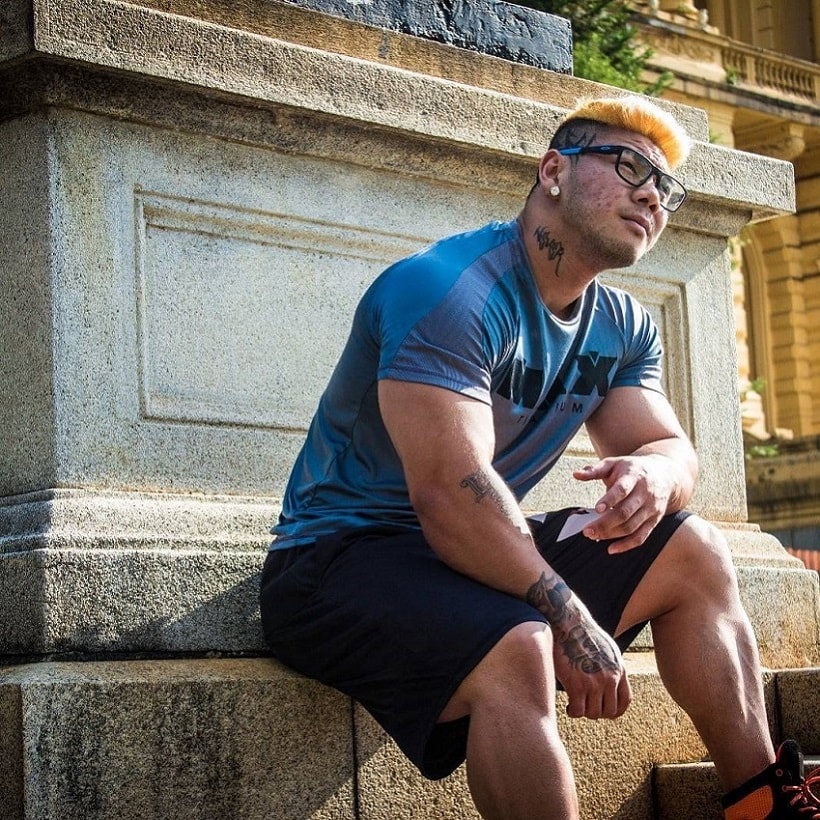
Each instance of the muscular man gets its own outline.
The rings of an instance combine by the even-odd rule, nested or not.
[[[661,341],[650,315],[631,295],[596,281],[602,271],[632,265],[653,246],[687,192],[669,172],[687,156],[689,142],[675,119],[643,97],[585,101],[563,121],[539,164],[537,181],[517,218],[443,240],[387,269],[366,292],[356,312],[348,342],[321,401],[292,474],[264,572],[261,606],[267,640],[281,661],[352,696],[368,709],[427,778],[444,777],[464,761],[475,806],[487,820],[555,820],[579,817],[572,769],[557,729],[555,690],[565,688],[571,717],[618,718],[632,697],[621,653],[646,623],[651,621],[658,667],[665,685],[699,730],[727,792],[728,819],[820,817],[820,806],[804,786],[797,747],[785,743],[777,760],[768,732],[755,638],[741,605],[729,550],[717,529],[684,509],[696,485],[697,457],[661,389]],[[526,493],[550,470],[581,426],[585,425],[599,458],[575,473],[577,481],[601,483],[600,497],[590,515],[569,508],[528,520],[519,507]]]

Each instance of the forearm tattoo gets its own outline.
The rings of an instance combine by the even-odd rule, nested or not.
[[[542,226],[537,226],[534,231],[534,235],[541,251],[546,251],[549,261],[557,261],[555,268],[555,275],[559,277],[559,268],[565,251],[562,243],[558,240],[551,237],[549,232]]]
[[[543,571],[539,578],[529,589],[525,601],[545,615],[554,631],[555,639],[572,666],[582,672],[592,674],[608,669],[619,669],[618,661],[609,642],[597,642],[593,640],[587,628],[580,622],[570,623],[568,605],[571,597],[571,591],[562,579],[554,573],[548,576]]]
[[[546,616],[549,623],[555,626],[566,617],[568,603],[572,594],[567,585],[554,572],[548,577],[546,573],[542,572],[539,578],[528,590],[526,596],[526,602],[541,612]]]
[[[503,493],[499,487],[500,479],[484,469],[480,469],[468,475],[460,481],[460,486],[468,489],[473,493],[475,503],[481,503],[486,498],[491,499],[502,512],[509,518],[514,520],[518,514],[518,510],[511,501],[507,494]]]
[[[500,505],[502,502],[501,494],[493,485],[490,477],[485,470],[479,470],[470,474],[460,481],[460,486],[469,489],[473,492],[475,503],[481,503],[486,496],[490,498]]]

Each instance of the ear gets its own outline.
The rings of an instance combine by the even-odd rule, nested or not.
[[[566,158],[555,149],[549,149],[542,157],[539,164],[538,176],[539,182],[543,190],[547,191],[554,185],[559,184],[559,175],[565,164]]]

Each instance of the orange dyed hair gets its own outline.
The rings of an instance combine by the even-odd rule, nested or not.
[[[691,145],[689,138],[684,130],[671,114],[651,102],[648,98],[639,96],[627,96],[616,98],[590,99],[580,101],[577,107],[565,117],[562,124],[578,119],[594,121],[613,127],[639,133],[651,140],[662,152],[666,158],[671,170],[684,161],[688,155]]]

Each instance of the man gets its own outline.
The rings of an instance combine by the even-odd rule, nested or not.
[[[661,388],[661,342],[649,314],[628,294],[596,282],[603,270],[632,265],[653,246],[687,192],[669,172],[687,156],[688,138],[673,118],[643,97],[584,102],[563,121],[540,163],[536,183],[517,219],[443,240],[386,270],[362,297],[347,345],[321,401],[291,478],[264,572],[261,606],[267,640],[281,661],[358,699],[426,777],[444,777],[466,759],[470,790],[481,816],[506,820],[579,817],[572,768],[557,730],[555,685],[566,689],[570,717],[616,718],[626,710],[632,695],[620,652],[651,621],[659,670],[666,687],[698,727],[727,792],[727,818],[820,818],[820,806],[803,784],[799,752],[791,742],[781,747],[777,763],[768,732],[755,638],[741,605],[729,551],[717,529],[684,510],[696,482],[697,459]],[[565,510],[527,521],[518,504],[549,470],[584,423],[600,459],[575,473],[576,480],[603,485],[594,511]]]

